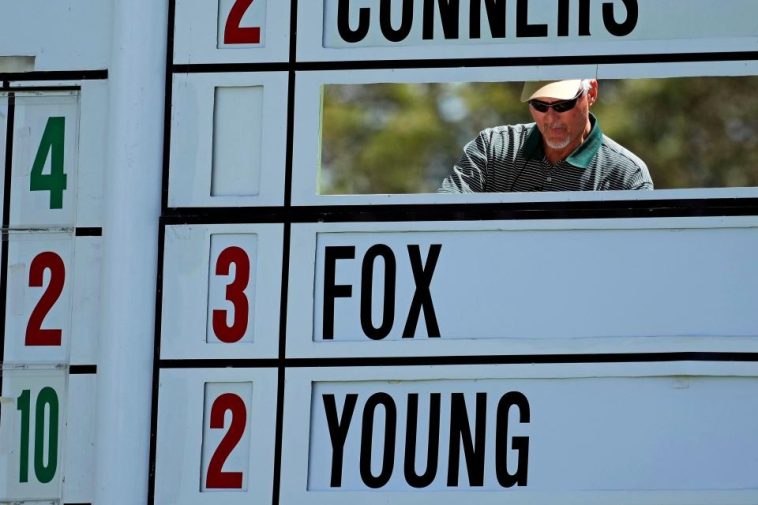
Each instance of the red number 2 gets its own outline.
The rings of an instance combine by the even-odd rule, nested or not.
[[[232,415],[229,428],[216,449],[209,463],[206,478],[206,488],[213,489],[242,489],[243,477],[242,472],[223,472],[223,466],[232,451],[240,441],[244,433],[247,422],[246,408],[243,400],[237,395],[230,393],[224,393],[214,400],[211,410],[210,423],[210,429],[220,429],[224,427],[224,418],[227,410],[231,411]]]
[[[41,327],[44,319],[60,296],[64,287],[65,277],[65,266],[63,260],[56,253],[48,251],[39,254],[32,260],[29,273],[29,287],[42,287],[45,269],[50,269],[50,280],[47,288],[32,312],[27,325],[25,337],[25,346],[60,346],[62,339],[62,329],[45,329]]]
[[[240,24],[243,16],[254,0],[236,0],[227,18],[224,31],[224,44],[256,44],[260,43],[260,27],[241,27]]]
[[[233,321],[230,327],[227,323],[227,310],[213,309],[212,320],[214,334],[224,343],[233,343],[239,341],[244,335],[247,329],[248,323],[249,303],[244,291],[248,285],[250,273],[250,261],[246,252],[241,247],[233,246],[223,250],[217,260],[215,271],[216,275],[229,275],[231,263],[235,265],[235,275],[233,280],[226,288],[226,299],[234,305]]]

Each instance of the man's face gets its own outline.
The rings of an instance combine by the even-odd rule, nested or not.
[[[589,131],[589,108],[597,95],[597,82],[592,80],[592,84],[588,92],[581,95],[572,109],[561,113],[557,112],[551,107],[545,112],[540,112],[530,105],[529,110],[542,135],[547,149],[570,152],[581,144]],[[551,97],[535,97],[539,101],[550,104],[562,101]]]

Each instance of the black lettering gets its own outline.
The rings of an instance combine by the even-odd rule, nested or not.
[[[364,7],[359,9],[359,26],[354,30],[350,28],[349,21],[349,8],[350,0],[339,0],[338,5],[337,19],[338,31],[342,39],[350,43],[357,43],[364,39],[369,30],[370,22],[370,8]]]
[[[472,39],[479,39],[481,36],[481,0],[470,0],[469,19],[469,37]]]
[[[484,0],[490,30],[493,38],[505,38],[506,34],[506,0]],[[470,5],[470,38],[477,39],[481,37],[481,6],[482,0],[471,0]]]
[[[483,486],[484,480],[486,421],[486,393],[476,393],[475,433],[472,441],[471,427],[468,418],[464,393],[451,393],[451,411],[449,445],[449,461],[447,485],[452,488],[458,486],[460,457],[460,446],[463,444],[463,448],[470,486]]]
[[[361,325],[365,335],[374,340],[380,340],[386,337],[391,331],[394,321],[396,273],[396,263],[394,254],[389,246],[382,244],[378,244],[369,248],[364,256],[362,266],[360,312]],[[384,262],[383,310],[381,324],[377,327],[373,327],[372,314],[372,294],[374,265],[376,258],[381,256]]]
[[[399,42],[405,39],[411,31],[413,20],[413,0],[403,0],[402,18],[400,26],[397,30],[393,28],[391,21],[391,8],[392,0],[381,0],[380,7],[380,22],[381,30],[386,39],[392,42]]]
[[[354,259],[355,255],[355,246],[326,246],[325,251],[324,282],[323,311],[323,326],[322,331],[324,340],[333,339],[334,333],[334,306],[336,297],[344,297],[348,298],[352,296],[352,285],[336,285],[336,261],[340,259]]]
[[[558,11],[558,36],[569,36],[569,0],[559,0]]]
[[[579,36],[590,36],[590,0],[580,0],[579,7]]]
[[[445,39],[457,39],[459,36],[459,0],[437,0],[438,7],[444,35]],[[425,40],[430,40],[434,38],[434,8],[435,0],[424,0],[422,38]]]
[[[614,14],[614,4],[610,2],[604,3],[602,8],[603,16],[603,21],[606,28],[612,35],[619,36],[625,36],[631,33],[637,25],[639,13],[637,0],[622,0],[627,12],[627,17],[623,23],[617,23]]]
[[[528,0],[518,0],[516,10],[517,21],[516,26],[516,37],[547,37],[548,33],[548,26],[545,24],[529,24],[528,17]]]
[[[428,337],[441,337],[430,291],[431,280],[441,251],[441,244],[431,244],[425,266],[422,262],[419,245],[411,245],[407,246],[415,283],[415,290],[402,336],[404,338],[410,338],[414,336],[421,310],[423,308]]]
[[[322,397],[332,445],[332,457],[330,487],[340,487],[342,482],[342,474],[344,447],[353,413],[356,405],[358,394],[347,394],[346,396],[341,419],[338,419],[337,414],[336,402],[333,394],[326,394]]]
[[[418,417],[418,394],[408,394],[408,404],[404,464],[404,474],[407,483],[415,488],[421,488],[429,486],[434,480],[436,476],[438,463],[440,422],[441,393],[431,393],[430,399],[429,426],[426,465],[424,472],[420,475],[416,473],[415,464],[417,441]]]
[[[499,484],[504,487],[509,488],[515,485],[522,486],[527,486],[529,438],[521,436],[513,437],[512,449],[517,451],[518,455],[516,472],[512,474],[508,471],[507,459],[508,445],[508,417],[511,406],[516,406],[519,410],[519,419],[521,423],[530,423],[530,408],[526,396],[519,392],[507,392],[500,400],[497,407],[496,426],[496,473]]]
[[[444,36],[447,39],[459,39],[459,12],[460,8],[459,4],[459,0],[438,0],[439,7]]]
[[[368,398],[363,412],[360,457],[360,473],[363,481],[369,488],[379,488],[387,484],[393,472],[397,417],[396,406],[391,396],[385,393],[375,393]],[[371,464],[373,432],[375,412],[378,405],[383,405],[385,412],[385,427],[382,465],[379,475],[374,476],[371,471]]]
[[[434,0],[424,0],[423,9],[423,15],[422,38],[424,40],[429,40],[433,39],[434,23]]]

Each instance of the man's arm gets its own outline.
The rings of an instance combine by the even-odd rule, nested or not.
[[[653,190],[654,188],[653,182],[648,169],[645,163],[641,162],[640,169],[635,173],[630,182],[628,189],[637,190]]]
[[[596,189],[607,190],[653,190],[654,186],[650,173],[646,164],[642,159],[624,147],[605,135],[603,145],[598,154],[598,165],[602,172],[603,181]]]
[[[469,142],[464,146],[463,153],[458,161],[452,168],[450,173],[442,182],[438,190],[441,193],[460,193],[481,192],[485,191],[486,184],[487,164],[488,138],[486,131],[483,131],[474,139]]]

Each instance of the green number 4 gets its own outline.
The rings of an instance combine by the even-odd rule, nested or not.
[[[67,185],[67,176],[64,172],[64,150],[65,128],[65,117],[49,117],[43,133],[42,138],[35,157],[31,172],[30,185],[30,191],[50,191],[49,209],[61,209],[63,205],[63,193]],[[50,174],[43,174],[43,169],[50,154]]]

